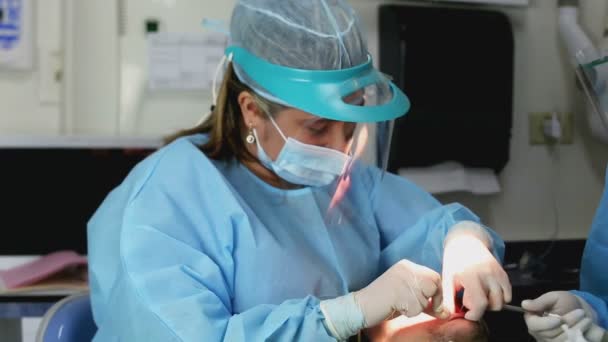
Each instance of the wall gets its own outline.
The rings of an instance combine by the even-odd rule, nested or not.
[[[439,197],[444,202],[459,201],[471,208],[508,240],[533,240],[551,238],[556,226],[556,211],[560,238],[583,238],[586,234],[602,191],[604,168],[608,159],[608,149],[590,138],[583,114],[582,99],[574,84],[574,75],[564,59],[556,32],[557,0],[531,0],[529,7],[504,9],[512,21],[515,34],[516,53],[515,60],[514,123],[510,162],[500,176],[504,192],[496,196],[476,197],[464,194],[455,194]],[[188,2],[165,0],[149,1],[146,9],[137,8],[144,2],[128,1],[127,13],[131,13],[127,21],[127,34],[118,44],[122,50],[120,62],[115,59],[116,50],[88,52],[96,60],[72,71],[81,84],[94,77],[104,90],[84,89],[84,97],[78,97],[80,109],[76,110],[72,102],[71,112],[63,123],[59,107],[40,106],[36,101],[36,72],[22,74],[0,73],[0,95],[4,104],[0,114],[0,133],[56,134],[60,132],[114,134],[119,133],[118,100],[111,85],[118,81],[117,71],[123,63],[142,63],[145,59],[142,35],[142,19],[147,16],[160,15],[165,7],[171,4],[177,5],[183,17],[166,20],[168,30],[196,31],[202,17],[228,18],[234,1],[218,2],[210,0],[189,1],[198,11],[184,11],[183,5]],[[206,111],[210,103],[210,93],[203,92],[186,94],[146,94],[135,131],[137,135],[155,135],[191,125]],[[574,144],[561,146],[555,155],[545,147],[528,146],[528,112],[549,110],[572,111],[576,117]],[[351,0],[368,29],[370,50],[377,57],[377,6],[388,1],[376,0]],[[598,39],[601,33],[607,5],[604,0],[584,0],[582,18],[594,38]],[[81,5],[91,33],[101,38],[111,33],[105,16],[94,16],[96,5]],[[47,13],[57,13],[59,0],[39,1],[49,8]],[[38,34],[49,35],[58,41],[60,36],[50,29]],[[107,4],[102,10],[110,15],[113,7]],[[83,43],[72,40],[82,52]],[[557,211],[553,209],[553,190],[555,194]],[[44,25],[44,20],[55,21],[46,16],[38,21]]]
[[[160,32],[195,33],[209,32],[201,24],[203,18],[218,19],[229,19],[231,11],[235,1],[191,0],[180,1],[166,0],[144,1],[126,1],[125,8],[125,23],[126,30],[120,41],[123,73],[122,95],[126,95],[129,91],[140,91],[133,89],[133,85],[139,87],[142,81],[145,85],[147,72],[146,39],[144,27],[146,19],[155,18],[160,19]],[[141,135],[172,133],[181,128],[192,126],[204,115],[208,114],[211,103],[211,93],[210,88],[198,91],[143,90],[140,104],[131,111],[121,113],[122,132]],[[131,76],[124,72],[127,67],[131,70]]]
[[[608,149],[590,138],[581,96],[574,84],[574,74],[564,58],[564,52],[557,35],[557,1],[531,0],[530,6],[522,8],[500,8],[510,17],[513,27],[515,40],[514,119],[510,162],[500,176],[503,191],[500,195],[476,196],[461,193],[437,196],[444,202],[459,202],[468,206],[507,240],[536,240],[549,239],[557,233],[558,238],[582,238],[586,236],[603,187],[604,168],[608,159]],[[528,112],[553,111],[569,111],[575,114],[574,144],[561,146],[553,152],[544,146],[529,146],[528,141]],[[585,0],[581,15],[586,28],[597,42],[603,29],[607,3],[602,0]],[[377,17],[373,8],[390,1],[358,1],[353,2],[370,32],[370,51],[377,54]]]
[[[584,118],[585,109],[580,98],[571,94],[579,94],[574,85],[574,75],[566,60],[562,46],[558,43],[555,1],[533,1],[528,10],[522,13],[512,10],[509,14],[514,24],[516,49],[514,123],[510,162],[501,177],[504,193],[488,200],[478,199],[467,201],[482,214],[508,239],[544,239],[552,236],[557,224],[559,229],[559,238],[582,238],[586,236],[603,187],[603,175],[608,155],[606,147],[599,144],[589,137],[589,131]],[[575,113],[575,144],[562,146],[553,154],[545,147],[529,147],[528,142],[528,112],[553,110]],[[597,38],[602,30],[606,12],[605,1],[585,1],[583,16],[589,30]],[[552,205],[555,196],[557,211]]]
[[[120,53],[118,43],[118,20],[117,16],[118,10],[117,1],[112,0],[102,1],[63,0],[66,18],[64,27],[65,43],[65,62],[64,69],[65,77],[64,88],[65,92],[64,121],[62,125],[62,133],[73,135],[81,134],[106,135],[112,135],[116,133],[118,125],[119,79],[120,73],[119,65]]]
[[[228,17],[234,2],[224,2],[219,6],[213,1],[174,1],[170,0],[136,1],[125,0],[125,10],[126,35],[119,40],[118,34],[118,1],[32,0],[36,6],[36,64],[33,70],[24,72],[0,71],[0,135],[114,135],[120,132],[122,118],[119,114],[121,69],[126,64],[138,65],[145,71],[146,61],[143,28],[143,19],[150,17],[161,17],[168,12],[174,15],[165,21],[166,29],[176,32],[195,32],[199,30],[203,12],[208,17]],[[211,102],[209,92],[195,93],[156,92],[144,94],[135,130],[129,133],[146,136],[164,134],[195,123],[203,112],[207,111]],[[55,104],[40,103],[39,96],[40,69],[38,60],[41,54],[49,51],[60,52],[64,64],[63,73],[62,96],[65,100]],[[170,11],[166,9],[171,5],[176,6]]]

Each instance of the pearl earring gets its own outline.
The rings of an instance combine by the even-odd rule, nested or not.
[[[255,141],[255,135],[253,133],[253,129],[250,127],[248,135],[246,137],[246,142],[249,144],[253,144]]]

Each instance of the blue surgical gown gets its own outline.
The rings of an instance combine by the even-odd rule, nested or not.
[[[590,232],[587,239],[581,263],[580,286],[580,291],[575,291],[576,294],[583,298],[594,308],[598,315],[599,324],[604,328],[608,330],[608,269],[605,264],[608,259],[608,186],[605,186],[603,195],[595,215]],[[608,185],[608,169],[606,175],[606,185]]]
[[[94,317],[99,329],[94,341],[295,341],[334,341],[324,326],[324,318],[319,308],[320,300],[339,296],[364,287],[395,262],[404,258],[440,271],[444,236],[455,223],[462,220],[478,221],[477,217],[459,204],[442,206],[430,195],[404,179],[388,174],[380,180],[377,168],[357,167],[350,178],[353,186],[346,200],[351,209],[333,226],[320,209],[328,207],[329,195],[325,188],[277,189],[263,182],[238,162],[221,162],[208,159],[197,147],[206,137],[199,135],[179,139],[150,156],[135,167],[121,185],[111,192],[89,222],[88,230],[91,296]],[[504,251],[504,242],[489,229],[494,240],[493,250],[499,259]]]

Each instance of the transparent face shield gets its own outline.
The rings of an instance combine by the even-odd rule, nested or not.
[[[366,123],[356,123],[356,129],[346,152],[350,157],[345,165],[343,172],[330,189],[331,199],[327,207],[325,221],[332,226],[340,225],[362,219],[358,217],[361,213],[356,209],[369,203],[360,203],[362,199],[369,202],[375,195],[373,191],[378,187],[373,186],[381,181],[385,174],[388,166],[390,147],[394,125],[394,120],[386,120],[386,121]],[[372,101],[366,101],[364,105],[371,106],[380,98],[374,96]]]
[[[376,122],[357,123],[355,131],[346,152],[351,156],[345,166],[344,170],[331,189],[331,200],[326,211],[326,223],[335,226],[349,224],[354,220],[362,220],[362,213],[357,209],[369,203],[360,203],[362,199],[371,200],[374,196],[375,183],[382,181],[388,167],[389,156],[395,119]],[[380,82],[366,87],[342,99],[346,102],[364,107],[374,107],[390,102],[393,95],[388,82]]]
[[[290,115],[290,113],[279,113],[273,117],[268,114],[270,124],[278,131],[285,143],[282,149],[273,161],[269,163],[263,161],[269,159],[266,155],[260,159],[263,164],[289,183],[312,187],[317,199],[317,206],[321,211],[327,224],[333,226],[350,225],[354,222],[362,222],[360,208],[369,204],[375,184],[382,179],[387,168],[394,120],[389,120],[378,122],[349,122],[330,120],[315,116],[305,121],[298,129],[288,129],[280,115]],[[343,99],[350,104],[362,107],[374,105],[390,99],[389,94],[378,99],[376,91],[370,93],[362,90]],[[317,182],[321,183],[328,178],[333,179],[328,183],[320,185],[310,185]],[[286,201],[293,200],[286,197]]]
[[[594,112],[600,119],[605,129],[608,130],[608,56],[605,52],[601,53],[593,47],[589,47],[578,52],[575,56],[577,64],[576,73],[578,78]]]
[[[306,70],[287,67],[270,63],[261,59],[242,48],[235,46],[231,46],[226,49],[226,55],[232,56],[236,72],[241,80],[250,85],[255,84],[254,89],[262,96],[272,101],[324,118],[337,121],[364,123],[392,120],[405,114],[409,109],[409,100],[386,76],[373,67],[371,55],[366,63],[351,68],[336,70]]]
[[[317,206],[327,214],[327,221],[335,224],[346,221],[351,223],[361,219],[359,209],[369,206],[376,183],[382,179],[387,166],[394,120],[407,112],[410,106],[409,101],[403,92],[394,85],[387,76],[375,69],[370,55],[367,62],[351,68],[336,70],[302,70],[273,64],[259,58],[241,47],[231,46],[226,49],[226,55],[231,56],[239,79],[250,86],[261,96],[271,101],[300,110],[318,118],[320,127],[302,128],[299,132],[289,136],[289,131],[277,126],[286,144],[271,165],[280,177],[281,172],[296,179],[305,179],[308,175],[334,173],[335,177],[329,185],[314,190],[327,196],[318,199]],[[298,175],[288,175],[290,166]],[[339,144],[331,141],[337,137],[343,139]],[[326,127],[335,128],[330,132],[323,132]]]

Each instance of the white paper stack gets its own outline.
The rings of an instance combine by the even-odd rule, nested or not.
[[[472,194],[483,195],[499,193],[501,189],[498,179],[492,169],[480,168],[467,168],[457,162],[449,161],[429,167],[415,168],[403,168],[398,171],[399,175],[404,177],[416,184],[430,193],[436,194],[460,191],[474,193]]]

